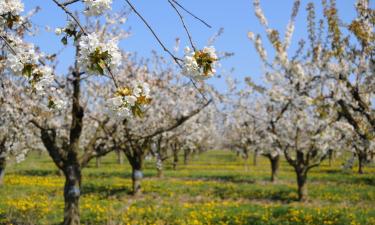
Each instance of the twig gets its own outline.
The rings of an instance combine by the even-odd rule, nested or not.
[[[155,32],[149,24],[145,19],[136,9],[131,3],[129,0],[125,0],[127,3],[147,27],[156,39],[159,44],[160,44],[164,51],[168,53],[178,65],[181,69],[183,67],[179,61],[183,61],[182,60],[173,55],[165,46],[159,38]]]
[[[4,36],[0,35],[1,39],[2,38],[6,45],[7,45],[14,55],[17,55],[16,51],[14,49],[6,39]]]
[[[63,3],[62,4],[62,5],[67,6],[69,5],[77,2],[81,0],[69,0]]]
[[[51,0],[57,5],[75,21],[80,28],[82,32],[86,35],[88,34],[78,20],[65,6],[65,5],[62,4],[56,0]]]
[[[194,51],[196,51],[196,49],[192,40],[191,34],[190,33],[187,27],[183,18],[183,17],[179,11],[175,6],[171,0],[168,0],[169,4],[171,5],[178,15],[183,26],[186,32],[189,39],[191,45]]]
[[[187,13],[202,23],[209,28],[212,28],[212,26],[210,25],[202,19],[198,17],[188,10],[175,0],[172,0],[174,3]]]

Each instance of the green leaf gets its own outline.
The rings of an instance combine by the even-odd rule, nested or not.
[[[24,76],[31,77],[32,73],[33,65],[31,64],[25,64],[23,68],[22,73]]]
[[[66,44],[68,43],[67,36],[64,36],[61,40],[61,41],[64,45],[68,45]]]

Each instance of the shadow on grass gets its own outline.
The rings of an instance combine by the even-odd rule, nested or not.
[[[18,171],[17,173],[18,175],[27,176],[54,176],[59,175],[59,171],[57,169],[55,170],[47,170],[37,169],[33,169],[31,170],[26,170]]]
[[[220,182],[226,182],[242,184],[251,184],[255,183],[255,180],[251,178],[239,177],[228,175],[207,176],[196,175],[192,175],[187,177],[186,176],[186,180],[196,180]],[[181,179],[181,177],[171,175],[170,177],[178,178]]]
[[[128,195],[132,195],[132,191],[129,187],[113,188],[110,186],[98,186],[98,184],[87,184],[82,186],[82,196],[93,194],[99,195],[101,198],[106,199],[110,197]]]
[[[265,190],[257,189],[247,190],[243,190],[235,192],[232,190],[225,188],[217,186],[213,188],[213,195],[218,197],[222,199],[233,198],[243,198],[251,200],[267,201],[271,201],[287,203],[298,201],[297,194],[296,190],[291,188],[290,190],[289,188],[285,189],[286,188],[275,190]]]

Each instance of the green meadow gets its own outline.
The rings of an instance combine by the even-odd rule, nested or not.
[[[81,224],[250,224],[375,224],[375,167],[366,167],[365,174],[359,175],[354,170],[345,172],[341,170],[342,160],[337,158],[331,166],[326,162],[311,171],[308,176],[308,200],[304,202],[297,202],[297,190],[294,171],[286,162],[282,161],[277,183],[270,183],[270,166],[267,159],[259,156],[256,165],[245,166],[245,162],[233,153],[225,151],[211,151],[198,155],[194,155],[187,165],[179,165],[174,171],[171,164],[166,164],[163,178],[156,177],[155,162],[151,160],[145,163],[144,178],[142,182],[142,194],[138,196],[131,196],[131,169],[126,161],[123,165],[117,163],[115,155],[110,154],[103,158],[99,169],[93,161],[83,172],[83,180],[80,204]],[[32,154],[22,163],[8,165],[4,184],[0,189],[0,224],[26,224],[58,224],[62,221],[64,203],[63,198],[63,189],[64,181],[47,155]]]

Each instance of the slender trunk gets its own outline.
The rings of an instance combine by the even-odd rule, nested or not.
[[[257,151],[254,151],[253,156],[253,165],[256,166],[257,166],[257,158],[258,154]]]
[[[0,160],[0,186],[4,185],[3,184],[3,181],[5,173],[6,162],[6,158],[5,157],[1,157]]]
[[[63,224],[66,225],[79,225],[80,223],[79,200],[80,196],[81,180],[81,173],[80,169],[78,165],[70,165],[64,171],[66,179],[64,189],[64,199],[65,203],[64,214],[64,220]]]
[[[277,179],[278,172],[280,163],[280,156],[278,155],[274,157],[271,156],[269,157],[271,165],[271,182],[275,182]]]
[[[358,168],[358,172],[359,174],[363,174],[364,173],[363,169],[365,160],[366,158],[366,154],[362,153],[359,153],[358,156],[358,162],[359,160]]]
[[[244,158],[244,164],[245,172],[248,172],[249,170],[249,166],[248,159],[249,159],[248,155],[245,155]]]
[[[307,189],[306,185],[307,173],[303,171],[298,171],[296,170],[297,175],[298,193],[298,200],[301,201],[305,201],[307,198]]]
[[[173,170],[176,170],[177,169],[178,159],[178,151],[174,150],[173,155]]]
[[[157,177],[162,178],[164,176],[163,171],[163,161],[160,155],[161,154],[157,154],[156,168],[157,170]]]
[[[333,166],[332,165],[333,155],[333,151],[331,150],[329,150],[328,155],[329,163],[329,167]]]
[[[96,168],[99,168],[101,165],[101,157],[96,157]]]
[[[189,156],[190,151],[187,149],[184,151],[184,165],[187,165],[188,164]]]
[[[117,155],[117,163],[121,165],[124,163],[124,160],[122,152],[119,150],[116,151]]]
[[[164,177],[163,169],[162,168],[158,168],[157,171],[157,177],[162,178]]]
[[[142,191],[141,186],[141,181],[143,177],[143,173],[141,169],[142,168],[134,168],[133,166],[132,171],[132,181],[133,195],[135,196],[140,195]]]

